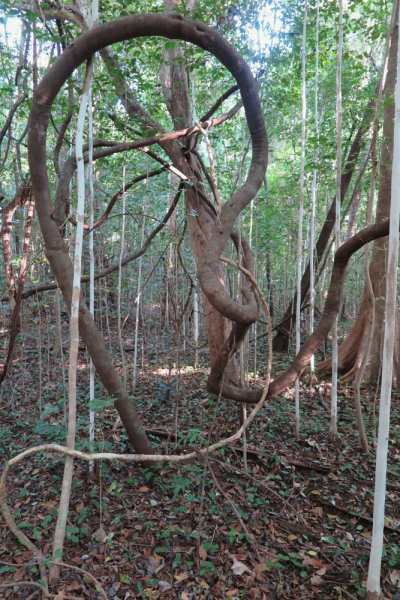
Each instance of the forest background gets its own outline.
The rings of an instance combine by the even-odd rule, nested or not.
[[[0,438],[4,461],[32,446],[65,442],[79,451],[126,452],[174,454],[203,452],[202,462],[166,465],[160,470],[103,462],[70,469],[62,538],[48,559],[52,528],[62,512],[58,506],[61,458],[41,453],[21,465],[6,493],[13,510],[4,527],[3,567],[5,598],[51,594],[63,563],[60,597],[93,597],[93,584],[78,569],[91,572],[107,597],[255,597],[339,597],[365,594],[371,535],[373,487],[385,316],[387,241],[384,221],[389,217],[398,34],[394,6],[377,2],[352,2],[344,7],[342,60],[338,62],[341,4],[322,1],[314,5],[292,2],[162,4],[109,2],[98,11],[101,24],[128,14],[175,11],[215,28],[243,56],[255,76],[269,141],[267,174],[236,220],[236,238],[225,246],[223,265],[208,255],[208,242],[223,220],[221,206],[244,184],[256,152],[233,76],[209,53],[184,41],[150,36],[116,44],[100,52],[93,64],[74,71],[52,105],[45,149],[52,198],[51,227],[37,220],[31,175],[37,149],[28,139],[28,117],[43,90],[38,83],[70,42],[96,24],[88,5],[46,3],[25,5],[3,2],[1,34],[1,174],[3,266],[2,273],[2,410]],[[398,485],[389,479],[382,586],[394,598],[400,581],[398,531]],[[69,331],[72,274],[68,262],[55,263],[59,248],[82,248],[82,292],[89,299],[96,329],[81,305],[81,342],[73,347],[74,297]],[[394,410],[389,448],[389,477],[397,474],[399,334],[396,324],[393,370]],[[330,286],[335,249],[342,241],[350,248],[344,288]],[[260,411],[251,426],[204,461],[204,449],[235,433],[250,414],[248,404]],[[338,311],[338,370],[341,380],[331,382],[331,327]],[[79,203],[79,135],[82,130],[87,202],[83,213]],[[251,271],[265,297],[259,301],[260,317],[252,317],[254,289],[240,269]],[[378,239],[365,252],[352,253],[377,237],[355,233],[374,222],[384,224]],[[89,129],[83,129],[79,117],[82,88],[89,98]],[[77,433],[71,431],[71,393],[78,400]],[[258,404],[272,368],[272,384],[265,408]],[[221,280],[234,303],[206,283]],[[341,126],[338,130],[338,63],[341,68]],[[62,247],[52,242],[48,232],[55,225]],[[22,552],[8,528],[29,548]],[[302,344],[304,357],[291,362]],[[275,341],[267,335],[270,317]],[[89,272],[95,272],[95,283],[89,286]],[[295,300],[301,283],[301,303]]]

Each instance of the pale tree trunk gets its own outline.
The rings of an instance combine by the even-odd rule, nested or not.
[[[297,262],[297,280],[296,289],[297,293],[296,312],[296,354],[299,353],[301,345],[301,286],[302,264],[303,228],[304,203],[305,165],[306,122],[306,41],[308,2],[306,2],[304,12],[302,47],[302,86],[301,97],[302,101],[301,154],[299,207]],[[299,439],[300,433],[300,413],[299,390],[299,378],[297,378],[295,384],[295,437]]]
[[[74,450],[76,433],[76,400],[77,396],[76,383],[77,366],[79,345],[79,316],[81,281],[81,271],[84,223],[85,189],[85,179],[83,155],[83,136],[91,79],[93,71],[93,59],[90,59],[87,64],[77,125],[76,140],[77,177],[78,199],[74,265],[70,325],[70,344],[68,390],[68,423],[67,446]],[[50,580],[59,580],[60,570],[58,563],[62,561],[62,557],[70,499],[74,462],[72,457],[66,456],[65,463],[63,481],[54,538],[52,558],[53,562],[50,569]]]
[[[376,465],[373,528],[367,587],[368,600],[374,600],[380,598],[380,576],[383,547],[387,466],[387,461],[389,437],[393,366],[396,326],[397,274],[398,269],[400,194],[400,55],[398,51],[397,62],[397,76],[395,110],[394,140],[391,197],[388,261],[386,283],[384,341],[382,367],[382,379],[379,418],[379,426]]]
[[[137,284],[137,292],[135,302],[135,325],[134,346],[133,369],[133,393],[136,390],[137,372],[138,339],[139,321],[140,310],[141,304],[141,281],[142,275],[143,257],[142,255],[139,259],[138,277]],[[143,210],[141,228],[140,248],[142,247],[144,242],[145,224],[145,220],[146,198]],[[147,183],[148,186],[148,180]]]
[[[341,187],[341,157],[342,135],[342,92],[341,87],[342,83],[341,79],[343,40],[343,0],[339,0],[339,22],[338,26],[339,32],[339,37],[337,55],[336,90],[336,132],[337,136],[336,143],[337,147],[336,164],[336,198],[335,221],[335,251],[340,247],[340,209]],[[331,434],[336,438],[338,434],[337,419],[337,396],[338,374],[338,321],[339,315],[337,315],[332,330],[332,377],[331,400]]]
[[[125,387],[127,386],[127,377],[125,355],[123,344],[122,331],[122,326],[121,305],[122,297],[121,293],[122,289],[122,261],[124,256],[125,236],[126,214],[126,152],[123,152],[123,159],[122,182],[122,223],[120,240],[119,259],[117,294],[117,325],[122,366],[123,379]],[[126,129],[125,132],[125,137],[124,141],[126,141]]]
[[[315,73],[314,96],[314,117],[317,143],[317,147],[315,153],[311,196],[310,219],[309,254],[310,276],[310,288],[309,311],[309,327],[310,335],[314,332],[315,297],[315,273],[314,256],[315,234],[315,221],[317,190],[317,169],[319,150],[319,129],[318,106],[318,86],[319,64],[319,0],[317,0],[316,9],[316,31],[315,54]],[[313,355],[310,362],[311,381],[313,380],[315,364]],[[300,295],[301,293],[301,283],[300,285]],[[299,290],[296,291],[299,295]]]
[[[193,337],[195,348],[195,368],[199,367],[198,366],[198,360],[199,356],[198,353],[199,331],[199,311],[198,294],[196,289],[194,289],[193,296]]]
[[[88,174],[89,172],[89,212],[90,210],[89,223],[90,230],[89,239],[89,258],[90,264],[89,287],[89,310],[94,320],[95,283],[94,285],[95,266],[94,243],[94,175],[93,152],[93,117],[92,94],[92,87],[90,82],[89,89],[88,106],[89,110],[88,115],[89,153]],[[95,370],[92,358],[90,356],[89,361],[89,443],[90,451],[94,453],[95,431],[95,412],[92,407],[95,397]],[[98,25],[99,18],[98,9],[98,0],[93,0],[90,11],[91,19],[91,26],[94,27]],[[94,472],[94,461],[89,461],[89,472]]]
[[[89,178],[89,207],[90,211],[89,224],[90,229],[89,238],[89,259],[90,263],[89,302],[89,307],[90,313],[94,320],[94,311],[95,289],[94,281],[95,269],[94,242],[94,233],[93,229],[94,221],[94,186],[93,147],[93,118],[92,95],[92,90],[90,86],[89,95],[89,109],[88,118],[89,140],[89,162],[88,166]],[[89,442],[90,452],[94,452],[95,430],[95,413],[92,406],[95,398],[95,371],[93,361],[89,357]],[[89,464],[89,470],[91,473],[94,469],[94,463],[92,460]]]

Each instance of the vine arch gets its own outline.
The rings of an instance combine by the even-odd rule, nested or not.
[[[46,149],[47,129],[52,105],[63,85],[77,68],[94,53],[115,43],[140,37],[162,37],[190,42],[211,53],[228,69],[237,82],[241,95],[252,143],[252,160],[246,181],[223,206],[217,216],[212,234],[201,257],[197,262],[198,278],[204,294],[210,304],[233,324],[218,360],[214,362],[209,381],[209,391],[218,391],[222,384],[222,376],[231,355],[240,344],[248,328],[258,317],[258,303],[252,283],[246,280],[242,292],[246,303],[240,304],[230,297],[217,275],[220,257],[230,237],[234,238],[233,229],[236,218],[255,196],[263,181],[268,161],[268,140],[258,93],[258,87],[249,67],[244,60],[221,34],[202,23],[190,20],[178,14],[154,14],[150,13],[124,17],[91,29],[71,43],[45,74],[35,91],[29,121],[28,154],[32,183],[40,225],[45,244],[45,254],[50,263],[68,308],[71,304],[72,286],[72,263],[56,222],[52,217],[54,211],[50,191],[46,160]],[[101,335],[96,326],[82,296],[80,310],[80,332],[87,347],[99,376],[107,390],[115,399],[115,405],[127,430],[131,442],[137,452],[151,454],[152,450],[143,427],[124,386],[107,352]],[[242,241],[244,256],[244,266],[252,272],[253,261],[249,247]]]

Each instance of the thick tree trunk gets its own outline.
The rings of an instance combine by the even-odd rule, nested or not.
[[[190,128],[193,124],[190,108],[189,80],[185,65],[183,48],[177,43],[172,50],[164,51],[164,62],[161,71],[164,98],[176,129]],[[204,254],[215,227],[215,215],[210,214],[203,201],[199,196],[197,187],[193,187],[186,190],[185,198],[188,218],[190,241],[197,268],[200,259]],[[202,302],[210,354],[211,370],[219,360],[221,351],[224,346],[231,330],[231,322],[210,304],[206,295],[202,293]],[[184,156],[180,146],[176,141],[164,147],[175,166],[181,170],[192,179],[194,171],[198,182],[202,181],[202,167],[194,154]],[[235,361],[231,361],[225,374],[225,378],[234,385],[239,385],[239,376]],[[217,262],[216,269],[216,274],[220,282],[225,286],[222,265]],[[174,8],[175,0],[165,0],[165,12],[170,13]],[[184,146],[190,146],[188,140],[183,140]]]
[[[396,67],[399,29],[398,15],[393,29],[392,38],[389,54],[388,68],[384,93],[384,113],[383,136],[380,159],[379,190],[376,217],[376,223],[388,219],[390,212],[391,186],[391,178],[393,155],[393,136],[395,111],[394,100],[394,93],[396,82]],[[371,347],[365,373],[365,381],[376,381],[379,377],[381,366],[382,349],[385,315],[386,271],[388,237],[374,241],[369,270],[372,287],[375,299],[375,320]],[[339,370],[347,380],[353,380],[359,352],[364,337],[367,333],[367,328],[370,318],[371,305],[368,292],[365,288],[356,320],[350,332],[339,348]],[[329,359],[317,366],[318,371],[323,372],[331,369],[331,360]],[[395,361],[394,370],[394,381],[398,380],[397,364]]]

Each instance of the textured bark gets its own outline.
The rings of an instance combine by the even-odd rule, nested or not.
[[[312,356],[326,338],[338,313],[342,291],[346,275],[346,268],[352,255],[366,244],[374,240],[383,238],[389,234],[389,219],[363,229],[341,246],[336,253],[333,266],[330,285],[325,305],[325,309],[315,330],[305,342],[289,368],[270,383],[267,395],[268,399],[281,393],[291,385],[303,374]],[[251,389],[241,390],[227,384],[213,388],[213,381],[209,380],[209,391],[215,393],[222,392],[222,397],[255,405],[260,399],[262,394],[262,389]],[[218,380],[216,385],[220,385]]]
[[[12,358],[18,333],[20,328],[20,311],[22,300],[22,294],[26,277],[26,269],[31,238],[31,234],[34,209],[34,200],[30,187],[27,196],[29,198],[28,205],[24,236],[23,253],[19,273],[18,288],[13,301],[15,302],[11,316],[11,329],[9,345],[7,356],[0,377],[0,384],[3,382],[7,374]],[[10,293],[10,310],[11,308],[11,300],[12,296]]]
[[[12,321],[15,309],[16,299],[16,289],[14,272],[12,262],[11,238],[12,226],[12,222],[15,211],[29,200],[31,195],[31,188],[30,181],[28,180],[21,185],[12,201],[5,207],[3,214],[3,219],[1,233],[3,248],[4,265],[7,285],[10,311],[10,320]]]
[[[240,326],[247,326],[258,318],[258,307],[254,294],[245,288],[244,295],[247,304],[240,305],[230,298],[218,278],[219,258],[232,232],[236,217],[252,200],[262,183],[267,165],[268,151],[267,137],[256,84],[249,68],[241,57],[219,33],[200,23],[188,20],[180,15],[147,14],[125,17],[91,30],[73,42],[51,67],[36,89],[31,110],[28,148],[32,182],[37,204],[39,220],[45,243],[45,253],[52,267],[68,307],[71,303],[72,267],[67,248],[52,217],[53,210],[46,167],[46,133],[52,104],[62,86],[75,69],[92,55],[106,46],[126,39],[154,35],[191,42],[214,54],[235,78],[240,89],[251,136],[253,149],[250,169],[247,181],[224,205],[217,225],[210,223],[211,235],[209,240],[205,240],[198,226],[192,228],[191,237],[199,249],[197,262],[199,278],[204,293],[211,305],[225,317],[238,322]],[[117,399],[115,403],[135,449],[142,453],[150,453],[151,449],[139,418],[105,349],[104,344],[82,297],[80,313],[80,330],[99,375],[110,394]],[[169,153],[175,163],[182,164],[182,172],[193,179],[193,173],[183,154],[180,146],[170,144]],[[193,191],[190,199],[195,210],[204,212],[204,220],[210,217],[199,194]],[[197,218],[191,215],[190,222]]]

